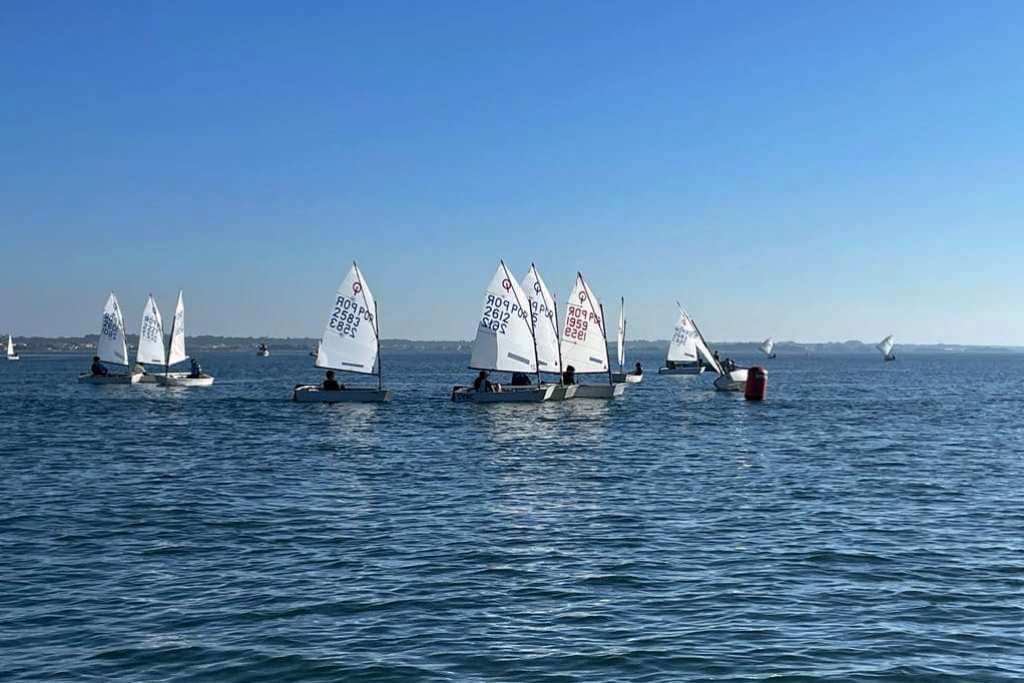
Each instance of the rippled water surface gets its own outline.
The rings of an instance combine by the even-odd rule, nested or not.
[[[0,675],[10,680],[448,680],[529,681],[794,680],[1020,680],[1024,675],[1024,355],[903,356],[886,366],[876,356],[770,360],[769,399],[761,405],[710,390],[710,378],[648,377],[619,401],[513,406],[451,404],[450,385],[471,379],[464,356],[393,356],[384,362],[396,398],[390,406],[296,405],[289,401],[291,385],[318,378],[307,355],[206,354],[203,365],[219,378],[211,390],[84,386],[74,382],[84,357],[32,357],[0,366]]]

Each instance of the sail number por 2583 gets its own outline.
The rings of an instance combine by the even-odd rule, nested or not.
[[[338,296],[335,305],[329,324],[329,328],[334,330],[340,335],[355,339],[361,321],[371,322],[372,314],[353,299],[346,297]]]

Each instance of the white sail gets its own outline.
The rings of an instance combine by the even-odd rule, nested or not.
[[[128,358],[123,315],[115,294],[111,293],[105,305],[99,338],[97,344],[97,355],[103,361],[123,365],[128,365]]]
[[[181,362],[187,359],[185,344],[185,314],[182,291],[179,291],[176,307],[171,329],[171,335],[167,365],[170,366]]]
[[[724,374],[723,368],[715,357],[702,338],[698,337],[695,343],[696,350],[706,365],[710,366],[713,369],[719,374]]]
[[[620,312],[618,321],[617,338],[617,358],[620,371],[622,370],[625,363],[625,336],[626,322],[624,316],[624,298],[620,298]]]
[[[165,362],[164,335],[161,315],[154,298],[150,293],[142,315],[137,352],[136,363],[142,363],[157,364],[163,366]]]
[[[9,335],[7,345],[7,356],[15,356],[15,349],[12,337],[13,336]]]
[[[887,335],[876,347],[885,357],[889,357],[894,347],[894,340],[893,335]]]
[[[686,312],[680,308],[678,318],[666,357],[666,361],[694,363],[697,359],[699,335],[693,322]]]
[[[562,324],[561,346],[562,362],[565,367],[572,365],[577,374],[604,372],[608,371],[608,351],[600,303],[589,287],[582,275],[578,272],[575,285],[569,297],[565,318]]]
[[[528,312],[530,304],[526,294],[501,261],[487,288],[471,356],[470,367],[475,369],[531,373],[536,372],[537,368],[532,319]]]
[[[772,355],[775,343],[773,338],[768,338],[760,344],[759,348],[765,355],[770,357]]]
[[[522,280],[522,286],[530,305],[536,338],[537,358],[541,372],[560,374],[562,370],[559,353],[559,341],[554,300],[534,264]]]
[[[352,266],[340,284],[331,305],[326,325],[317,352],[316,367],[374,375],[378,354],[378,326],[375,300],[357,265],[354,261]]]

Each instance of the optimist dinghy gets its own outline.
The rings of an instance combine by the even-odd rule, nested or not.
[[[97,344],[97,355],[102,362],[125,366],[126,370],[128,365],[128,354],[123,315],[116,296],[112,291],[108,299],[104,309],[100,332]],[[78,381],[82,383],[102,385],[115,384],[136,384],[142,375],[136,372],[114,373],[103,375],[95,375],[90,372],[79,375]]]
[[[575,285],[569,297],[565,321],[562,327],[561,344],[561,355],[566,368],[572,365],[576,374],[605,373],[608,380],[607,384],[578,384],[574,398],[607,399],[621,396],[624,392],[626,384],[613,382],[609,362],[603,308],[580,272],[578,272]]]
[[[617,357],[619,368],[619,373],[613,373],[611,377],[613,383],[626,383],[631,384],[640,383],[644,376],[635,372],[625,372],[624,368],[625,362],[625,346],[626,320],[624,316],[624,298],[620,298],[620,313],[618,321],[617,338]]]
[[[666,356],[666,366],[658,370],[659,374],[668,375],[698,375],[704,372],[705,368],[704,364],[699,360],[697,346],[699,336],[695,325],[687,313],[676,303],[679,308],[679,314]]]
[[[567,385],[562,383],[562,364],[558,330],[557,305],[535,265],[531,263],[531,267],[522,282],[522,288],[530,302],[531,320],[536,337],[537,360],[539,373],[553,374],[557,375],[557,383],[548,383],[555,388],[548,399],[556,401],[570,399],[575,396],[577,385]]]
[[[893,335],[887,335],[876,347],[883,355],[883,359],[887,362],[896,360],[893,350],[895,344]]]
[[[163,375],[155,375],[157,383],[169,387],[209,387],[214,383],[214,377],[204,372],[194,375],[189,372],[170,372],[169,367],[189,359],[185,347],[185,320],[183,296],[183,292],[179,291],[170,337],[170,344]]]
[[[156,375],[146,372],[145,364],[157,365],[161,367],[166,367],[166,356],[164,346],[164,333],[161,314],[152,293],[148,297],[142,316],[134,370],[141,373],[139,383],[146,384],[155,384],[157,380]]]
[[[376,302],[357,264],[354,260],[352,266],[340,284],[331,305],[327,322],[319,344],[315,366],[322,369],[341,371],[378,377],[377,387],[347,387],[340,389],[324,389],[322,385],[297,385],[293,392],[293,401],[305,403],[385,402],[391,400],[391,392],[382,387],[379,329]]]
[[[759,346],[760,351],[765,354],[766,358],[772,359],[776,358],[776,354],[774,352],[775,341],[770,337],[762,342]]]
[[[21,359],[16,352],[14,343],[11,335],[8,336],[6,357],[8,361],[17,361]]]
[[[525,292],[511,274],[504,262],[500,261],[492,279],[487,287],[471,355],[469,368],[484,371],[494,371],[537,375],[539,380],[537,348],[532,315],[528,312],[530,304]],[[498,403],[539,403],[551,398],[555,385],[541,385],[538,380],[538,385],[510,386],[488,383],[486,388],[455,386],[452,392],[452,401],[487,404]]]
[[[269,357],[270,353],[269,349],[265,343],[260,343],[255,354],[260,357]]]

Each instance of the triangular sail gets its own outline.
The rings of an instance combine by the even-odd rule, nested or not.
[[[123,315],[116,296],[111,293],[105,305],[97,347],[97,356],[103,361],[128,366],[128,356]]]
[[[770,357],[772,355],[775,343],[773,338],[768,338],[760,344],[759,348],[765,355]]]
[[[7,356],[15,356],[15,349],[12,337],[13,336],[9,335],[7,345]]]
[[[608,371],[608,352],[600,303],[589,287],[582,275],[578,272],[575,285],[569,297],[565,318],[562,324],[561,346],[562,362],[565,367],[572,365],[578,374],[604,372]]]
[[[537,356],[540,372],[561,374],[562,370],[559,353],[558,327],[556,320],[554,299],[535,266],[533,264],[521,283],[530,305],[536,340]]]
[[[876,347],[884,356],[888,357],[891,353],[894,346],[894,340],[893,335],[887,335]]]
[[[626,323],[624,315],[624,298],[620,298],[620,312],[618,321],[617,338],[617,358],[620,371],[623,369],[625,362],[625,337]]]
[[[136,362],[163,365],[165,364],[164,334],[161,315],[153,296],[149,294],[142,316]]]
[[[699,335],[692,320],[685,311],[680,308],[678,317],[666,357],[666,361],[677,362],[696,362],[698,355],[698,347]]]
[[[354,261],[352,266],[340,284],[330,308],[327,322],[317,352],[316,367],[374,375],[379,347],[375,300],[357,265]]]
[[[475,369],[531,373],[537,372],[536,352],[533,333],[532,317],[528,312],[530,304],[526,294],[510,273],[502,260],[485,292],[484,302],[471,355],[470,367]]]
[[[170,344],[167,365],[170,366],[181,362],[187,359],[185,344],[185,312],[183,300],[183,293],[179,291],[174,317],[172,323]]]

